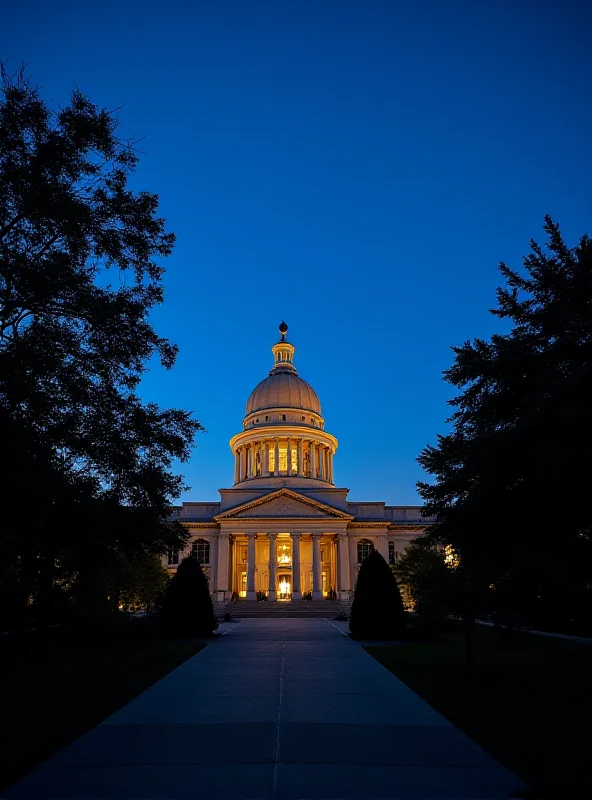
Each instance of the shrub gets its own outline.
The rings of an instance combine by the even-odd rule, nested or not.
[[[214,612],[206,577],[199,563],[191,557],[186,557],[180,563],[175,574],[170,583],[166,593],[160,615],[160,626],[161,634],[168,638],[187,638],[211,635],[218,625]]]
[[[257,591],[256,596],[256,600],[259,601],[267,601],[268,598],[266,593],[263,591]]]
[[[355,639],[402,639],[405,635],[405,613],[401,596],[395,577],[385,560],[377,551],[373,551],[363,562],[360,569],[350,614],[350,632]]]

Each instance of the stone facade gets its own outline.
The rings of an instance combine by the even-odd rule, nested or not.
[[[389,506],[382,502],[349,502],[348,489],[336,487],[333,482],[333,459],[339,442],[326,431],[319,400],[313,388],[299,377],[293,365],[294,347],[284,339],[288,327],[281,323],[282,340],[273,346],[274,366],[268,377],[255,388],[247,403],[242,432],[231,439],[230,445],[234,458],[234,487],[220,490],[220,502],[186,502],[174,509],[172,516],[188,528],[191,535],[185,552],[171,553],[165,562],[172,571],[183,557],[190,554],[202,562],[214,598],[221,603],[233,598],[254,600],[261,591],[272,601],[296,601],[309,594],[314,601],[329,597],[350,600],[361,562],[371,549],[377,549],[389,563],[394,563],[410,541],[422,533],[429,521],[421,516],[420,506]]]

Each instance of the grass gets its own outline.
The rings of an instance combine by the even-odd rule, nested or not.
[[[504,635],[495,631],[478,629],[475,633],[476,670],[474,677],[466,678],[464,672],[464,649],[462,633],[456,630],[442,634],[436,642],[367,647],[367,651],[447,718],[523,779],[533,791],[533,797],[547,799],[592,796],[592,773],[589,766],[590,721],[592,714],[592,646],[528,635]]]
[[[2,682],[2,711],[0,715],[0,789],[13,782],[65,745],[101,721],[205,646],[196,640],[164,641],[154,635],[141,640],[89,642],[69,641],[57,638],[20,640],[5,636],[0,643],[0,678]]]

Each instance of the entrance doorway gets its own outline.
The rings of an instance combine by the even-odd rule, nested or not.
[[[278,574],[278,600],[291,600],[291,574]]]

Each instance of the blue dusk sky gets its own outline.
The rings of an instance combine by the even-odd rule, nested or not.
[[[440,374],[452,361],[451,345],[501,329],[488,310],[494,303],[500,259],[517,268],[532,236],[539,238],[545,212],[556,218],[570,244],[592,228],[592,106],[590,99],[592,5],[582,2],[534,0],[423,0],[177,1],[27,2],[3,0],[0,27],[0,58],[14,69],[24,60],[47,100],[64,102],[75,83],[98,104],[120,109],[122,135],[145,135],[142,158],[132,185],[159,193],[162,213],[178,238],[174,253],[166,262],[166,302],[152,316],[158,331],[181,346],[174,370],[151,369],[142,384],[142,396],[160,403],[193,410],[206,429],[183,471],[191,489],[183,499],[214,500],[219,488],[232,485],[233,463],[227,440],[240,429],[248,394],[270,370],[279,321],[286,319],[299,373],[319,392],[327,430],[340,439],[335,464],[336,484],[350,488],[350,500],[383,500],[390,504],[419,502],[415,486],[423,473],[414,459],[444,429],[452,391]]]

